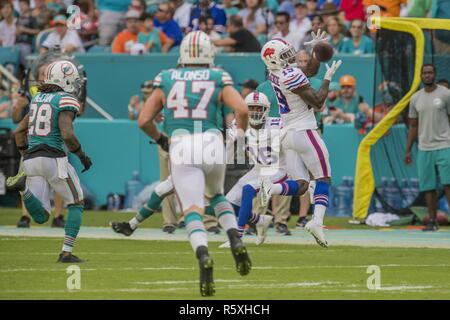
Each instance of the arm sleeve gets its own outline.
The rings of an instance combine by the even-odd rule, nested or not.
[[[58,106],[60,111],[72,111],[78,114],[80,107],[79,103],[77,99],[71,96],[67,95],[65,95],[60,98]]]
[[[310,83],[308,79],[302,71],[298,68],[288,68],[282,71],[282,79],[283,83],[288,90],[290,91],[294,91],[299,88]]]
[[[415,96],[413,96],[410,101],[409,107],[409,111],[408,116],[410,118],[418,118],[418,114],[416,109],[415,106],[415,100],[416,100]]]

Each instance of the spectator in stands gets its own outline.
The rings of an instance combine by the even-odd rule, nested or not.
[[[168,38],[167,43],[168,41],[168,47],[171,48],[175,46],[179,46],[183,37],[183,33],[177,23],[173,20],[172,15],[173,17],[173,12],[171,8],[168,3],[164,2],[159,4],[157,12],[155,13],[154,22],[155,27],[164,33]]]
[[[350,22],[356,19],[361,20],[365,20],[365,12],[362,0],[341,0],[340,5],[340,9],[344,14],[345,20]]]
[[[183,33],[187,32],[189,28],[190,17],[192,6],[192,4],[186,1],[180,0],[170,0],[169,3],[174,13],[173,19],[174,19],[181,29]]]
[[[331,123],[350,123],[354,122],[355,115],[359,110],[360,105],[365,103],[363,97],[358,95],[356,91],[356,81],[354,77],[350,75],[345,75],[340,78],[339,82],[340,88],[340,97],[335,100],[333,104],[329,104],[328,109],[331,114],[324,119],[324,123],[328,124]]]
[[[367,7],[371,5],[375,5],[379,7],[381,16],[388,17],[399,17],[400,15],[401,5],[403,4],[407,5],[407,0],[362,0],[363,4],[366,8]]]
[[[316,0],[306,0],[307,14],[308,18],[311,20],[317,13],[318,8]]]
[[[141,91],[142,99],[137,95],[132,96],[129,103],[128,108],[128,118],[131,120],[137,120],[145,102],[151,94],[153,91],[153,81],[149,80],[144,82],[141,86]]]
[[[267,35],[274,22],[274,18],[271,12],[267,9],[263,7],[264,1],[262,0],[245,0],[246,7],[239,12],[239,16],[243,19],[243,25],[246,29],[250,31],[256,36],[262,36]]]
[[[134,44],[138,43],[138,35],[140,26],[139,21],[140,15],[138,11],[131,10],[126,13],[126,29],[119,33],[114,39],[112,45],[112,53],[130,53],[132,48]]]
[[[300,1],[295,4],[295,18],[292,20],[290,22],[289,28],[292,33],[296,34],[299,40],[300,44],[303,43],[303,40],[308,31],[311,29],[311,22],[309,18],[307,16],[307,9],[305,3],[302,1]]]
[[[298,50],[301,44],[301,34],[297,33],[291,32],[290,27],[290,15],[286,12],[279,12],[276,14],[275,21],[276,33],[271,38],[280,38],[290,43],[294,46],[295,50]]]
[[[364,34],[365,27],[365,23],[361,20],[356,19],[351,22],[350,33],[352,38],[347,38],[343,41],[340,52],[343,53],[349,53],[357,55],[364,54],[373,53],[374,51],[373,43],[372,39]]]
[[[305,45],[304,42],[307,42],[312,40],[312,35],[311,33],[313,32],[317,34],[319,30],[324,30],[324,23],[323,19],[319,14],[318,16],[317,14],[312,17],[311,22],[311,30],[307,33],[305,37],[304,37],[299,49],[301,50],[305,50],[309,52],[311,52],[312,48],[311,45]]]
[[[84,46],[86,47],[94,44],[94,42],[98,35],[98,21],[93,8],[91,0],[75,0],[73,4],[79,7],[81,12],[80,11],[81,28],[78,32],[82,41]]]
[[[294,19],[295,17],[295,9],[294,5],[291,0],[278,0],[279,4],[278,11],[278,13],[283,12],[284,12],[288,13],[291,19]]]
[[[167,36],[162,32],[155,28],[154,27],[154,16],[149,13],[143,13],[140,18],[143,24],[141,32],[138,33],[138,42],[145,45],[146,52],[168,52],[170,48],[167,40]]]
[[[344,28],[340,21],[338,17],[334,16],[328,19],[326,25],[326,30],[329,36],[328,41],[331,45],[333,47],[334,51],[335,54],[340,52],[343,41],[344,40],[343,29]]]
[[[47,8],[45,0],[35,0],[35,6],[31,13],[32,15],[36,20],[38,29],[43,30],[49,28],[51,20],[52,20],[53,14],[52,10],[51,10]]]
[[[69,30],[67,26],[67,20],[66,16],[62,15],[57,15],[53,20],[51,24],[55,29],[53,32],[51,32],[42,44],[40,49],[41,53],[43,53],[50,49],[54,48],[55,46],[59,46],[63,52],[71,53],[76,52],[84,52],[85,50],[82,44],[82,42],[76,30]]]
[[[422,231],[438,231],[438,225],[436,219],[438,198],[436,190],[439,184],[444,186],[445,193],[448,201],[450,203],[450,120],[450,90],[442,86],[437,85],[435,81],[436,77],[436,70],[434,65],[430,64],[424,64],[421,71],[421,77],[424,87],[418,91],[411,97],[409,109],[409,128],[405,155],[404,160],[407,165],[412,163],[411,151],[414,143],[418,138],[418,144],[417,165],[420,191],[424,192],[430,218],[429,224]]]
[[[142,14],[145,12],[146,12],[146,4],[145,0],[132,0],[129,6],[128,7],[128,11],[133,10],[134,10]]]
[[[328,2],[323,5],[321,10],[317,13],[323,18],[324,22],[325,26],[331,17],[336,17],[339,12],[338,7],[332,2]]]
[[[214,21],[212,17],[204,17],[202,16],[199,21],[199,29],[209,35],[210,39],[213,41],[220,39],[221,39],[221,37],[219,33],[214,30]]]
[[[239,9],[233,5],[233,2],[237,2],[239,1],[227,0],[223,0],[222,3],[227,18],[228,18],[233,15],[237,15],[239,13]]]
[[[190,20],[189,27],[194,30],[197,30],[199,27],[199,20],[201,16],[211,16],[214,20],[214,28],[217,32],[221,33],[225,32],[226,27],[227,23],[227,17],[225,12],[222,6],[217,5],[214,1],[206,0],[199,0],[197,5],[192,8],[190,16]]]
[[[248,30],[244,28],[242,18],[239,16],[230,16],[229,22],[227,30],[230,35],[226,38],[213,41],[214,45],[221,47],[225,47],[225,51],[232,52],[260,52],[261,48],[260,44],[253,34]]]
[[[21,63],[24,67],[26,63],[25,57],[33,52],[32,46],[34,36],[38,34],[40,30],[37,27],[37,23],[35,18],[31,16],[30,0],[20,0],[19,4],[20,6],[20,14],[17,20],[16,27],[16,44],[19,46],[21,55]]]
[[[246,96],[254,91],[255,91],[259,84],[258,83],[255,79],[249,79],[242,83],[238,83],[241,88],[240,93],[243,98],[247,97]]]
[[[11,3],[7,2],[1,5],[1,12],[3,19],[0,23],[0,45],[3,47],[9,47],[15,45],[16,39],[16,23],[17,19],[13,16],[13,7]]]
[[[110,45],[117,34],[123,29],[125,25],[126,13],[129,11],[128,8],[131,3],[131,0],[97,0],[96,3],[99,14],[98,30],[99,32],[99,45],[105,46]]]

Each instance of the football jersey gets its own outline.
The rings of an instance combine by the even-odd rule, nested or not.
[[[294,129],[296,130],[317,129],[317,123],[314,114],[314,110],[307,105],[297,94],[292,92],[305,85],[309,84],[309,80],[299,68],[289,67],[284,69],[271,72],[268,77],[275,92],[279,107],[281,117],[283,121],[283,125],[286,130]]]
[[[41,145],[47,146],[65,153],[65,146],[60,131],[58,119],[60,111],[71,111],[78,113],[80,106],[78,100],[70,94],[63,92],[56,92],[52,93],[39,93],[34,96],[30,104],[28,131],[28,137],[29,151]]]
[[[249,157],[250,163],[255,165],[257,167],[269,167],[277,166],[281,168],[285,166],[285,160],[281,153],[281,130],[283,126],[281,118],[275,117],[268,117],[265,122],[262,128],[258,129],[255,129],[249,126],[245,133],[247,141],[246,151],[247,151]],[[237,136],[236,132],[237,130],[236,122],[234,119],[231,128],[227,130],[228,137],[232,140],[235,140]]]
[[[231,76],[223,70],[216,68],[178,68],[163,71],[157,75],[154,81],[154,87],[163,89],[166,99],[163,112],[165,120],[164,123],[164,131],[170,136],[178,133],[182,134],[185,133],[204,132],[208,130],[221,128],[223,122],[222,103],[219,103],[219,95],[222,89],[228,85],[234,85]]]

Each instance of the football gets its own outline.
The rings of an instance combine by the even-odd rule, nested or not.
[[[333,48],[329,43],[322,41],[321,41],[314,46],[313,50],[315,54],[316,59],[320,62],[325,62],[329,61],[332,57],[334,52]]]

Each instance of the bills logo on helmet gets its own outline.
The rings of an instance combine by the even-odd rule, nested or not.
[[[264,51],[263,56],[265,58],[270,57],[275,53],[275,49],[274,48],[270,48],[270,47],[268,48]]]

